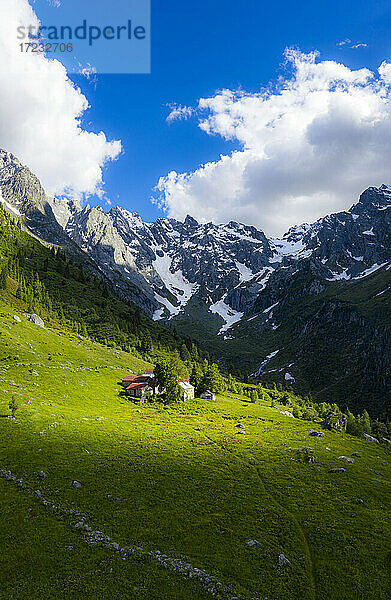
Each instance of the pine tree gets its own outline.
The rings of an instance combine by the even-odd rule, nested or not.
[[[0,273],[0,289],[6,289],[7,285],[8,274],[8,270],[7,265],[5,265],[1,268]]]

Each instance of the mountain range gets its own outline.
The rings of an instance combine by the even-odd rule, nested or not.
[[[257,378],[293,385],[301,392],[310,392],[320,401],[332,398],[353,408],[366,408],[374,414],[390,414],[391,375],[390,312],[391,277],[391,188],[385,185],[366,189],[349,210],[326,216],[313,223],[295,226],[280,238],[270,238],[254,227],[232,221],[226,224],[199,223],[189,215],[183,222],[169,218],[146,224],[137,214],[116,206],[105,212],[102,208],[88,205],[83,208],[76,202],[52,197],[45,193],[37,177],[10,152],[0,151],[0,198],[6,209],[20,219],[24,228],[45,243],[59,245],[70,255],[86,262],[88,268],[108,280],[118,295],[137,304],[147,315],[177,329],[180,334],[189,335],[214,354],[221,363],[231,363]]]

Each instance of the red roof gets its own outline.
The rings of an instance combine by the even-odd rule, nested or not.
[[[131,376],[126,376],[122,378],[122,381],[132,381],[136,379],[138,377],[134,375]]]
[[[189,383],[189,378],[185,379],[178,379],[178,383],[181,382],[185,383]]]
[[[132,389],[141,389],[149,385],[148,384],[147,382],[143,382],[141,383],[133,383],[126,388],[127,390]]]

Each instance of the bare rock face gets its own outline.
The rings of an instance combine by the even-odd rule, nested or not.
[[[71,217],[66,228],[67,234],[107,272],[120,272],[123,278],[151,295],[151,301],[155,302],[155,319],[170,319],[185,311],[191,301],[201,301],[208,310],[218,302],[222,302],[231,293],[226,309],[237,311],[250,304],[262,287],[255,281],[250,291],[244,288],[234,292],[242,283],[251,280],[255,274],[268,265],[272,252],[264,234],[252,227],[232,222],[225,225],[200,224],[189,215],[183,223],[172,219],[160,219],[151,224],[146,223],[135,213],[116,207],[106,213],[99,207],[88,206]]]

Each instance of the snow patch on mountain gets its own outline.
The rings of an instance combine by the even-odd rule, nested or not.
[[[177,314],[183,306],[185,306],[190,299],[197,290],[199,285],[190,283],[184,276],[180,269],[172,272],[172,258],[166,254],[159,256],[156,252],[156,257],[152,264],[155,270],[159,275],[168,290],[175,296],[179,303],[179,307],[178,312],[175,313],[170,310],[171,314]]]
[[[225,323],[221,328],[218,334],[219,335],[225,332],[243,317],[243,313],[234,310],[229,306],[222,299],[209,307],[210,312],[214,314],[218,314],[224,319]]]
[[[264,371],[264,370],[267,365],[272,359],[281,350],[277,350],[272,352],[268,355],[266,357],[262,363],[260,365],[257,371],[251,374],[250,377],[257,377],[261,375]]]
[[[265,309],[264,309],[263,313],[267,314],[268,313],[275,307],[280,303],[278,302],[277,302],[272,305]]]
[[[351,276],[347,273],[348,269],[346,269],[341,272],[337,273],[339,272],[332,273],[331,277],[327,277],[326,280],[329,281],[348,280],[352,279],[351,278]]]
[[[245,264],[238,262],[240,261],[234,260],[235,264],[238,271],[239,272],[240,282],[246,282],[252,279],[254,275],[252,271]]]
[[[365,270],[359,275],[353,278],[356,279],[361,279],[367,276],[383,267],[388,264],[388,260],[387,262],[380,264],[380,265],[376,263],[369,268]]]

